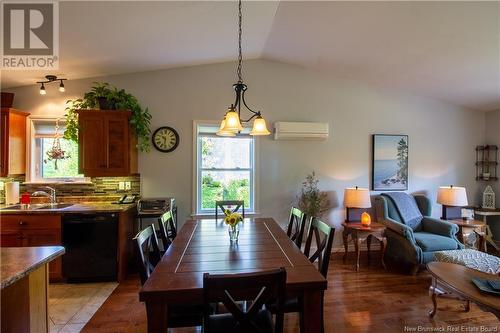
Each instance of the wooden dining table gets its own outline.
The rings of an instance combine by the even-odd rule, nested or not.
[[[322,300],[324,291],[327,287],[327,281],[287,236],[278,223],[271,218],[249,218],[240,223],[238,242],[232,244],[229,239],[228,228],[221,219],[204,219],[188,220],[181,229],[150,277],[139,292],[140,301],[146,304],[148,333],[168,332],[168,311],[169,305],[203,304],[203,272],[224,274],[262,271],[282,267],[287,271],[286,289],[288,297],[298,296],[303,298],[303,333],[319,333],[322,329]]]

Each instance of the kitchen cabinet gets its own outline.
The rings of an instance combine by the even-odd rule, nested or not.
[[[25,174],[26,164],[26,119],[29,114],[28,113],[11,108],[1,108],[0,113],[0,177],[5,177],[9,175]]]
[[[10,215],[1,215],[0,235],[1,247],[27,247],[38,246],[61,245],[61,216],[56,214],[38,214],[28,215],[24,214]],[[57,258],[49,264],[49,275],[50,279],[56,281],[62,279],[62,265],[61,258]]]
[[[85,175],[90,177],[113,176],[126,176],[137,173],[137,168],[138,164],[137,159],[137,138],[130,126],[129,122],[131,115],[131,111],[115,110],[78,110],[79,134],[79,171]]]

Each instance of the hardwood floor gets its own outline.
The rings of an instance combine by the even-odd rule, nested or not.
[[[363,252],[359,273],[354,271],[354,257],[351,252],[347,264],[342,264],[342,254],[336,252],[332,257],[328,276],[329,283],[325,298],[325,331],[337,333],[352,332],[431,332],[431,327],[442,327],[444,331],[453,331],[451,327],[456,328],[458,332],[499,332],[500,323],[494,315],[483,311],[472,303],[470,313],[463,310],[462,302],[452,299],[439,298],[438,303],[438,311],[433,320],[428,317],[427,312],[432,305],[427,291],[432,278],[424,271],[415,276],[407,275],[390,269],[386,272],[380,265],[380,260],[374,255],[369,267]],[[138,277],[133,277],[120,284],[113,293],[87,324],[81,332],[146,332],[146,317],[144,305],[138,301],[138,293],[140,282]],[[285,332],[295,333],[299,332],[297,315],[285,315]],[[171,330],[174,332],[201,332],[195,328]]]

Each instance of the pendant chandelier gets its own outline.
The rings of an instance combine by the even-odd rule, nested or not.
[[[220,136],[235,136],[243,130],[243,127],[241,123],[247,123],[254,119],[253,123],[253,127],[250,133],[251,136],[269,135],[270,133],[267,128],[266,123],[260,112],[252,110],[247,104],[245,100],[245,93],[248,87],[243,83],[242,74],[242,1],[238,0],[238,63],[237,70],[238,82],[233,85],[235,92],[235,102],[229,106],[228,110],[221,122],[219,130],[216,134]],[[241,119],[241,110],[242,104],[250,113],[250,117],[246,119]]]

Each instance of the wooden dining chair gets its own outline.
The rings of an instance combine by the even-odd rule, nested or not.
[[[244,219],[245,217],[245,208],[244,201],[242,200],[224,200],[222,201],[216,201],[215,213],[215,217],[216,221],[218,219],[218,215],[219,209],[220,209],[224,215],[225,209],[229,209],[232,213],[237,212],[241,209],[242,213],[241,214]]]
[[[282,309],[286,293],[286,271],[283,267],[271,271],[235,274],[216,274],[204,273],[203,278],[204,308],[203,333],[223,333],[227,332],[250,333],[283,333],[284,314]],[[211,310],[214,303],[222,303],[229,313],[212,314]],[[275,319],[274,324],[271,312],[265,308],[265,304],[273,301],[276,305]],[[243,300],[252,302],[248,309],[242,309],[241,302]]]
[[[303,235],[305,227],[306,221],[306,215],[300,210],[298,208],[292,207],[290,213],[290,215],[287,230],[287,235],[296,245],[300,250],[302,243]]]
[[[157,236],[154,227],[150,225],[146,228],[138,233],[133,239],[140,270],[141,284],[144,284],[150,276],[156,265],[161,259]],[[168,323],[170,328],[202,326],[203,312],[204,308],[202,304],[198,305],[183,305],[169,306],[168,313]]]
[[[156,265],[160,260],[160,253],[157,236],[153,226],[149,226],[138,233],[133,239],[139,270],[142,285],[144,284],[149,277],[153,271]]]
[[[168,248],[175,238],[177,234],[177,230],[176,230],[174,218],[171,209],[162,215],[158,220],[160,231],[160,237],[162,241],[163,247],[164,252],[166,252]]]
[[[335,229],[326,224],[313,216],[310,220],[309,229],[304,250],[304,255],[308,258],[311,263],[318,262],[318,270],[326,279],[328,271]],[[300,330],[303,332],[303,324],[302,299],[299,297],[290,297],[285,300],[283,311],[286,313],[299,313]],[[311,254],[313,239],[313,237],[316,244],[316,250]],[[275,305],[272,304],[268,306],[274,314],[275,310]],[[323,324],[323,310],[322,311],[322,333],[324,329]],[[321,299],[321,308],[323,309],[323,297]]]

